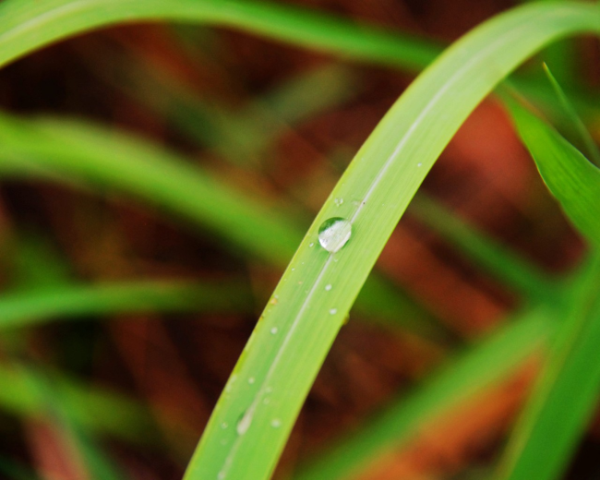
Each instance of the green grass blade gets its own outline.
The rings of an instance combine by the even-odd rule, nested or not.
[[[450,414],[454,408],[491,385],[496,384],[509,377],[526,358],[543,346],[558,325],[546,307],[536,307],[516,315],[509,320],[509,324],[444,367],[439,373],[409,394],[401,398],[383,413],[363,426],[353,435],[348,436],[332,449],[323,453],[321,457],[304,466],[298,473],[293,476],[294,480],[343,480],[366,470],[376,458],[397,450],[408,443],[422,429],[430,427],[440,418]]]
[[[208,226],[228,245],[276,264],[283,264],[289,260],[301,237],[300,228],[283,214],[278,214],[274,206],[257,201],[205,175],[188,161],[158,147],[126,135],[80,122],[59,120],[20,121],[3,114],[0,118],[0,137],[3,143],[2,162],[12,170],[33,164],[37,171],[29,169],[30,174],[39,173],[42,169],[78,180],[131,193],[148,200],[158,207],[166,208],[196,223]],[[267,242],[264,238],[274,238],[275,242]]]
[[[251,312],[253,304],[252,296],[248,286],[240,282],[201,283],[156,281],[138,281],[89,286],[79,286],[68,285],[55,289],[33,290],[24,290],[0,297],[0,329],[20,327],[41,323],[57,318],[62,319],[143,312],[187,312],[208,311],[231,312]]]
[[[586,149],[590,159],[594,162],[596,166],[600,166],[600,151],[591,136],[569,99],[552,73],[547,65],[544,63],[544,70],[556,94],[566,118],[571,124],[571,128],[576,131]]]
[[[596,245],[600,245],[600,170],[585,158],[582,154],[551,127],[518,103],[510,98],[506,98],[505,103],[509,109],[519,134],[535,161],[539,171],[550,192],[556,197],[567,216],[583,235],[590,241]]]
[[[524,480],[534,478],[538,480],[549,480],[559,478],[569,459],[595,408],[600,390],[600,364],[597,360],[600,337],[600,297],[597,292],[600,281],[600,255],[596,255],[590,263],[587,273],[577,286],[570,311],[557,333],[557,340],[543,372],[509,444],[497,478],[509,480]]]
[[[226,2],[217,0],[44,0],[6,0],[0,6],[0,66],[55,41],[89,30],[118,23],[162,20],[199,23],[209,23],[235,28],[306,47],[361,59],[393,64],[413,70],[419,70],[431,62],[440,51],[438,46],[428,41],[390,33],[367,26],[357,27],[352,22],[340,20],[335,17],[291,6],[245,0],[230,0]]]
[[[91,185],[99,189],[110,189],[136,196],[156,206],[174,213],[216,233],[233,252],[260,258],[276,266],[286,265],[301,239],[301,221],[295,216],[278,213],[275,206],[245,194],[210,176],[199,167],[189,165],[190,161],[150,143],[100,127],[78,122],[51,119],[28,121],[1,114],[0,119],[0,136],[4,146],[0,153],[0,178],[24,177],[63,181],[76,185]],[[401,292],[388,288],[382,280],[373,277],[359,300],[357,308],[373,317],[385,320],[395,318],[399,326],[403,325],[425,335],[444,337],[445,333],[432,317]],[[111,151],[111,156],[104,155],[104,151]],[[375,295],[378,301],[369,298]]]
[[[141,405],[134,401],[96,386],[85,385],[65,377],[52,376],[58,401],[68,409],[78,425],[99,433],[111,435],[133,442],[146,443],[157,438],[156,429],[150,416]],[[37,388],[35,379],[28,368],[13,363],[0,365],[0,405],[3,410],[17,416],[33,416],[42,414],[45,407],[44,399]]]
[[[212,416],[186,474],[186,480],[211,478],[259,480],[270,476],[300,408],[323,360],[369,272],[396,224],[430,168],[459,126],[480,101],[516,66],[535,51],[551,41],[573,33],[600,32],[600,7],[580,4],[545,4],[518,8],[482,25],[454,45],[414,82],[384,118],[360,150],[318,215],[284,275],[245,349]],[[321,225],[331,217],[344,217],[350,222],[354,233],[346,246],[335,253],[329,253],[318,246],[318,232]],[[343,205],[336,204],[335,198],[344,198]]]

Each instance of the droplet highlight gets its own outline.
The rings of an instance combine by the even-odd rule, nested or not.
[[[281,420],[277,419],[273,419],[271,422],[271,426],[274,428],[280,428],[281,426]]]
[[[333,308],[329,310],[329,312],[331,315],[335,315],[337,313],[337,309],[335,308]]]
[[[255,382],[255,378],[253,377],[249,377],[248,382],[250,384],[254,384]]]
[[[332,289],[332,285],[331,284],[327,284],[325,287],[326,292],[327,291],[330,291]]]
[[[270,333],[273,335],[277,334],[278,330],[278,328],[277,327],[273,327],[272,329],[271,327]]]
[[[318,237],[320,245],[329,252],[334,253],[338,251],[345,246],[351,236],[352,230],[352,225],[348,220],[338,217],[333,217],[323,222],[319,229]]]
[[[236,427],[236,432],[237,430],[238,435],[244,435],[248,430],[252,422],[253,418],[253,413],[254,413],[253,409],[249,409],[241,418],[238,423]]]
[[[344,203],[344,202],[343,198],[335,198],[334,201],[335,205],[339,207],[340,206]]]

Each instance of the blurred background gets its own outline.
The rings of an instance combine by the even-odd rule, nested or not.
[[[180,478],[231,370],[285,266],[245,251],[208,225],[186,219],[161,205],[113,188],[59,174],[41,176],[0,167],[0,313],[28,324],[0,320],[0,478],[78,479],[102,477],[163,480]],[[0,72],[0,104],[4,112],[26,118],[42,114],[101,124],[109,130],[133,134],[174,152],[212,181],[264,206],[264,215],[284,218],[300,233],[306,229],[358,148],[416,74],[297,48],[231,30],[198,26],[147,24],[109,28],[65,41],[15,62]],[[354,311],[334,345],[306,403],[280,463],[276,478],[293,478],[294,471],[389,406],[444,365],[448,358],[494,331],[525,300],[479,266],[427,220],[428,209],[463,220],[552,277],[573,269],[586,249],[547,192],[530,158],[516,137],[500,104],[491,98],[480,105],[453,140],[425,181],[421,199],[396,228],[376,268],[402,304],[385,315]],[[534,356],[508,379],[479,393],[423,429],[410,442],[378,454],[354,479],[425,479],[478,478],[497,456],[538,366]],[[420,37],[433,49],[446,45],[481,22],[516,4],[508,1],[474,0],[297,0],[289,3]],[[597,93],[600,82],[600,50],[594,40],[578,39],[552,70],[566,84]],[[568,478],[594,478],[591,462],[600,452],[600,429],[593,426],[579,448]],[[437,325],[444,333],[443,341],[407,328],[396,319]],[[542,76],[540,56],[523,67],[520,75],[535,80]],[[108,286],[114,288],[92,298],[72,296],[85,287]],[[591,108],[587,118],[597,139],[600,134],[600,117]],[[217,202],[207,207],[218,213],[224,207]],[[124,290],[131,301],[118,303]]]

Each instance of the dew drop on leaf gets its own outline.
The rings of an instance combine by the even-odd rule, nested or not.
[[[338,217],[333,217],[323,222],[319,229],[318,237],[320,245],[326,250],[332,253],[336,252],[346,245],[352,233],[352,225],[348,220]]]

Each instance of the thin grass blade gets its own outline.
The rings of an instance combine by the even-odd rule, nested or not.
[[[505,480],[549,480],[559,478],[566,466],[569,458],[593,413],[600,391],[600,364],[597,360],[598,346],[600,342],[600,297],[597,292],[600,281],[600,255],[596,254],[589,265],[586,274],[575,286],[570,310],[557,333],[556,341],[541,377],[511,439],[499,470],[497,478]]]
[[[323,360],[377,257],[426,174],[459,126],[480,101],[512,70],[527,57],[551,41],[573,33],[600,32],[600,7],[596,5],[564,4],[545,4],[522,7],[483,24],[454,45],[415,81],[384,118],[360,150],[318,215],[285,273],[246,347],[213,414],[186,474],[186,479],[264,479],[270,476],[300,408]],[[341,241],[329,251],[319,247],[319,233],[323,225],[339,228],[340,236],[348,234],[348,224],[333,220],[334,216],[346,219],[353,231],[345,246]],[[342,205],[334,199],[344,199]]]
[[[556,131],[545,122],[514,100],[506,96],[505,103],[509,109],[519,134],[535,161],[539,171],[550,192],[556,197],[567,216],[582,234],[591,242],[596,245],[600,245],[600,169],[594,165]]]
[[[57,289],[31,290],[23,290],[0,297],[0,329],[20,327],[40,324],[58,318],[64,319],[144,312],[197,312],[201,311],[222,312],[252,312],[253,297],[247,284],[237,281],[213,283],[191,283],[159,281],[138,281],[89,286],[67,285]]]

